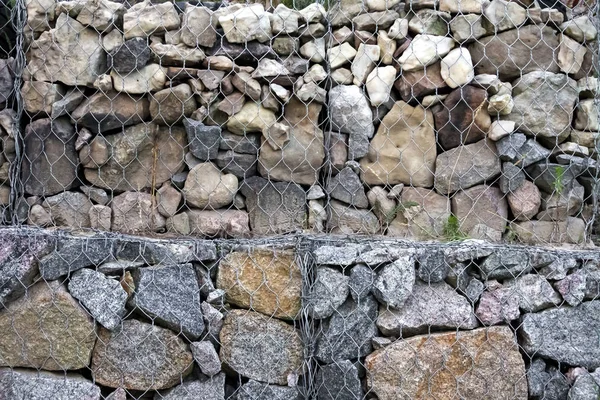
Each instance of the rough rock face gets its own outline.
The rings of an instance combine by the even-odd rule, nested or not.
[[[525,373],[524,363],[518,351],[518,346],[510,329],[506,327],[495,327],[467,332],[438,333],[414,337],[406,340],[399,340],[367,357],[365,363],[368,375],[369,389],[382,400],[390,400],[400,398],[418,398],[426,394],[441,399],[451,399],[458,393],[466,398],[477,398],[504,399],[507,393],[516,398],[527,398],[527,384],[523,377]],[[500,369],[504,372],[500,375],[496,372]]]
[[[295,256],[293,252],[282,251],[274,252],[270,250],[256,250],[247,252],[231,252],[220,261],[216,284],[217,288],[225,290],[227,301],[238,306],[260,312],[266,315],[284,319],[295,319],[300,310],[302,283],[300,269],[295,260]]]
[[[115,196],[111,204],[112,212],[112,222],[111,227],[113,231],[125,233],[136,233],[152,231],[156,231],[165,226],[165,219],[153,206],[153,200],[150,194],[138,192],[126,192],[118,196]]]
[[[184,341],[169,330],[135,320],[126,320],[120,332],[112,332],[100,328],[98,340],[94,349],[91,368],[94,379],[99,384],[110,387],[121,387],[134,390],[162,389],[174,386],[183,378],[191,372],[193,365],[192,355]]]
[[[41,372],[22,369],[0,368],[0,393],[7,399],[16,399],[20,398],[32,400],[40,400],[47,399],[49,394],[58,399],[75,399],[98,400],[102,399],[100,388],[91,382],[79,375],[70,373],[66,374],[62,373]]]
[[[84,368],[88,366],[96,338],[95,324],[89,315],[58,281],[48,282],[41,282],[29,288],[26,295],[10,304],[0,312],[0,362],[3,366],[16,367],[24,367],[54,371],[61,371]]]
[[[226,317],[220,335],[221,348],[220,355],[222,362],[242,376],[268,383],[283,385],[287,384],[289,375],[302,375],[303,345],[299,334],[292,326],[252,311],[232,310]]]

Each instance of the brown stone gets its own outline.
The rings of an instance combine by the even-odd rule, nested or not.
[[[523,400],[527,399],[528,390],[524,363],[514,336],[509,327],[501,326],[467,332],[430,334],[396,341],[390,345],[373,353],[366,358],[365,364],[368,376],[367,381],[372,394],[377,395],[378,400],[419,399],[449,400],[455,398],[497,400],[509,398]]]
[[[302,279],[299,267],[296,263],[294,253],[289,251],[257,250],[249,252],[231,252],[220,261],[217,278],[217,287],[226,291],[226,298],[229,303],[248,309],[260,312],[266,315],[284,319],[293,319],[297,316],[301,306]]]
[[[499,241],[507,225],[508,207],[505,199],[502,193],[498,188],[484,185],[481,185],[456,193],[452,199],[452,211],[459,221],[459,229],[470,237],[475,238]]]
[[[419,98],[426,95],[434,93],[439,89],[447,87],[447,85],[441,76],[441,63],[437,63],[433,64],[425,67],[425,68],[412,71],[403,72],[401,76],[395,81],[394,86],[399,92],[403,100],[407,102],[414,98]]]
[[[234,92],[227,96],[219,103],[218,110],[223,112],[229,116],[236,114],[241,110],[245,102],[245,97],[242,93],[238,92]]]
[[[188,227],[190,235],[208,237],[232,237],[237,238],[249,236],[250,232],[249,223],[249,216],[245,211],[231,210],[208,211],[200,210],[191,210],[185,213],[188,217]]]
[[[112,213],[113,217],[112,222],[112,230],[117,232],[128,233],[134,233],[153,232],[162,229],[166,223],[165,218],[159,214],[156,205],[156,200],[152,198],[151,194],[139,192],[126,192],[118,196],[114,197],[111,203]]]
[[[526,180],[519,188],[514,191],[508,193],[507,197],[508,203],[513,214],[517,221],[527,221],[534,217],[538,212],[541,205],[541,198],[540,191],[534,183]]]
[[[0,366],[25,367],[37,369],[63,371],[88,367],[96,338],[95,324],[91,317],[67,291],[66,287],[57,281],[41,282],[29,288],[26,295],[11,303],[0,314]]]
[[[190,86],[186,84],[181,84],[172,88],[168,88],[155,93],[151,96],[149,108],[153,121],[161,125],[171,125],[180,122],[183,117],[189,117],[196,109],[196,103]]]
[[[491,119],[487,111],[486,103],[487,97],[487,92],[483,89],[476,88],[471,86],[465,86],[456,89],[450,93],[443,103],[444,107],[437,110],[434,114],[438,140],[439,145],[446,150],[454,148],[462,144],[467,144],[476,142],[484,138],[491,124]]]

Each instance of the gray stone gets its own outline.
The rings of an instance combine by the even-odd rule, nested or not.
[[[108,67],[113,69],[121,75],[126,75],[135,71],[138,71],[148,64],[152,56],[151,50],[148,44],[148,39],[139,37],[127,40],[120,46],[109,53],[107,60]]]
[[[154,319],[157,323],[162,324],[177,333],[182,333],[191,340],[199,338],[205,328],[200,307],[200,294],[196,274],[191,264],[182,264],[179,265],[147,267],[135,270],[133,275],[136,289],[135,294],[132,300],[132,305],[137,308],[142,314]]]
[[[328,363],[359,358],[371,353],[372,349],[372,338],[378,335],[376,323],[378,312],[378,305],[376,300],[373,296],[369,296],[356,302],[349,298],[331,318],[322,322],[320,334],[317,340],[315,357],[324,363]]]
[[[243,136],[238,135],[225,131],[221,131],[219,150],[232,150],[237,153],[248,154],[257,154],[260,147],[260,135],[247,133]]]
[[[237,400],[300,400],[300,395],[297,388],[293,387],[285,386],[271,385],[250,379],[246,384],[242,385],[237,393]]]
[[[0,391],[3,399],[10,400],[14,399],[41,400],[46,400],[50,394],[53,400],[75,400],[79,399],[92,400],[101,400],[101,395],[100,388],[80,375],[71,373],[55,373],[43,371],[35,371],[22,369],[4,368],[0,368]]]
[[[286,385],[291,375],[302,375],[303,357],[303,344],[299,333],[294,327],[276,319],[270,318],[256,312],[245,310],[233,310],[227,314],[220,335],[221,346],[220,353],[221,360],[227,367],[241,375],[259,381],[281,385]]]
[[[477,279],[473,278],[469,282],[464,291],[465,296],[472,302],[470,303],[476,303],[480,298],[485,289],[484,283]]]
[[[306,194],[302,188],[296,184],[285,182],[272,182],[257,176],[246,178],[239,190],[245,197],[252,230],[257,234],[268,234],[294,232],[302,229],[306,214],[305,205]]]
[[[321,366],[317,375],[316,381],[317,391],[317,398],[320,400],[350,400],[363,398],[363,392],[358,370],[356,366],[349,360],[343,360],[332,364]]]
[[[258,162],[258,158],[256,154],[242,154],[230,150],[218,152],[217,156],[215,159],[217,166],[225,173],[234,175],[239,178],[246,178],[257,175]]]
[[[587,277],[585,271],[579,270],[556,282],[554,286],[558,291],[564,300],[571,306],[577,306],[583,301],[585,297],[587,284],[586,279]]]
[[[566,400],[568,395],[569,385],[565,376],[555,366],[547,366],[543,359],[539,358],[534,358],[527,370],[527,380],[529,388],[529,394],[532,398],[554,400]]]
[[[399,14],[395,11],[391,10],[387,10],[385,11],[368,13],[362,14],[357,16],[352,19],[353,25],[355,30],[362,30],[372,32],[374,32],[379,29],[384,30],[388,28],[393,24],[395,20],[399,18]]]
[[[326,190],[330,197],[341,201],[348,204],[352,207],[363,208],[367,208],[369,205],[362,182],[357,174],[353,172],[351,168],[346,167],[328,181],[328,185]]]
[[[526,169],[527,175],[540,190],[546,193],[550,194],[555,192],[557,188],[557,182],[560,182],[562,189],[568,191],[574,186],[575,178],[579,175],[581,171],[573,166],[567,167],[546,161],[531,165],[531,166]]]
[[[51,217],[53,225],[58,226],[62,226],[76,228],[85,228],[90,227],[89,211],[92,206],[91,201],[84,194],[77,192],[70,192],[66,191],[45,199],[42,205]]]
[[[364,264],[358,264],[351,269],[348,283],[350,291],[350,294],[355,301],[363,299],[370,294],[376,278],[375,272],[370,268]]]
[[[505,197],[500,190],[494,186],[480,185],[456,193],[451,200],[452,205],[452,209],[459,223],[458,230],[470,237],[492,241],[501,241],[503,232],[505,231],[508,219],[508,206]]]
[[[546,159],[551,155],[551,151],[547,149],[536,141],[535,139],[528,139],[525,143],[520,149],[519,153],[515,162],[523,168],[525,168],[539,161]]]
[[[327,223],[327,229],[333,233],[344,234],[357,233],[373,235],[379,232],[381,226],[377,217],[371,210],[350,208],[345,204],[333,199],[328,204],[329,207]]]
[[[347,244],[344,246],[320,246],[314,251],[315,261],[317,264],[349,266],[357,262],[358,257],[362,247],[357,244]]]
[[[94,319],[108,330],[113,330],[121,326],[121,323],[127,311],[126,306],[128,295],[118,280],[109,278],[102,273],[87,268],[76,271],[72,276],[68,285],[69,292],[88,310]]]
[[[112,259],[112,244],[104,238],[87,238],[84,240],[71,240],[60,243],[57,249],[39,260],[39,268],[41,276],[46,280],[55,280],[62,276],[86,267],[96,266]]]
[[[321,266],[317,268],[315,281],[311,289],[308,300],[308,312],[311,317],[317,319],[329,318],[347,299],[349,291],[349,278],[333,268]]]
[[[529,254],[526,250],[508,249],[498,249],[486,258],[479,266],[484,279],[504,279],[515,278],[530,271],[533,267]]]
[[[382,268],[378,273],[372,291],[376,298],[381,302],[387,306],[396,309],[400,309],[411,295],[415,281],[415,263],[414,256],[404,256]]]
[[[429,283],[435,283],[443,281],[447,277],[449,270],[449,264],[447,263],[445,255],[443,251],[433,251],[429,252],[426,252],[418,258],[419,267],[417,271],[417,276],[423,281]]]
[[[0,104],[5,103],[10,97],[14,90],[14,80],[12,72],[12,67],[13,59],[0,59]]]
[[[104,190],[90,186],[80,186],[79,189],[93,201],[101,205],[106,205],[110,200],[109,196]]]
[[[204,378],[200,380],[192,380],[186,381],[179,385],[171,389],[154,395],[154,400],[225,400],[225,374],[220,374],[209,378]]]
[[[528,354],[548,358],[559,362],[593,369],[600,366],[600,350],[597,345],[597,333],[600,328],[597,320],[589,317],[600,312],[600,301],[591,301],[572,308],[562,308],[547,310],[537,313],[526,314],[523,318],[520,327],[521,347]]]
[[[567,276],[568,272],[577,266],[577,260],[570,257],[566,257],[550,256],[551,259],[548,264],[539,269],[538,273],[543,276],[547,279],[552,280],[559,280],[563,279]]]
[[[400,310],[392,310],[380,305],[380,312],[377,321],[377,326],[384,335],[404,338],[427,332],[431,329],[441,330],[446,329],[474,329],[479,325],[471,305],[468,300],[456,292],[451,286],[444,282],[427,284],[418,281],[415,285],[412,295]]]
[[[518,299],[519,308],[524,312],[536,312],[548,308],[560,305],[561,299],[552,286],[543,276],[535,274],[528,274],[515,279],[505,281],[505,286],[512,288],[512,295]]]
[[[195,157],[201,161],[207,161],[216,158],[219,148],[221,137],[221,128],[217,126],[205,126],[202,122],[193,120],[189,118],[184,118],[183,123],[187,133],[189,146],[189,150]]]
[[[144,38],[156,33],[160,33],[171,30],[178,29],[180,24],[180,18],[173,3],[150,4],[141,2],[136,4],[130,8],[123,16],[123,30],[126,39],[134,37],[140,37]]]
[[[600,396],[600,387],[598,383],[599,377],[597,371],[591,374],[586,371],[580,375],[576,378],[573,384],[569,390],[568,397],[569,400],[597,400]]]
[[[111,228],[113,231],[132,234],[158,231],[164,228],[166,224],[166,220],[158,211],[155,200],[151,194],[147,193],[133,191],[129,191],[114,197],[111,203],[112,213],[112,223]]]
[[[521,133],[513,133],[502,138],[496,142],[496,147],[499,158],[504,161],[516,162],[522,158],[521,149],[524,145],[527,139],[525,135]]]
[[[176,86],[161,90],[153,94],[150,99],[149,111],[153,121],[160,125],[172,125],[177,123],[185,117],[189,117],[196,109],[196,103],[190,86],[186,84],[181,84]]]
[[[512,193],[520,188],[525,180],[525,174],[522,169],[513,164],[509,162],[504,162],[502,165],[502,173],[499,179],[499,187],[501,191],[505,194]]]
[[[186,5],[181,24],[181,41],[190,47],[204,46],[205,47],[212,47],[217,39],[216,29],[217,19],[211,10],[206,7],[196,7],[191,5]]]
[[[479,301],[476,312],[477,318],[482,324],[488,326],[508,323],[519,318],[520,314],[519,309],[519,299],[510,288],[499,285],[496,283],[499,287],[487,291],[482,294]]]
[[[217,374],[221,371],[221,363],[217,352],[213,344],[208,341],[203,341],[199,342],[192,342],[190,346],[194,359],[203,374],[211,377]]]

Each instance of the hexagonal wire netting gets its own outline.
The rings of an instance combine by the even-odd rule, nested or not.
[[[597,3],[541,0],[385,0],[295,1],[255,3],[101,0],[0,0],[0,204],[4,226],[0,230],[0,399],[237,399],[596,399],[600,397],[599,312],[600,253],[593,247],[598,235],[599,141]]]

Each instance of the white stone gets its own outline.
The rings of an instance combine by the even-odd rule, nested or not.
[[[327,78],[327,73],[324,68],[320,65],[316,64],[311,67],[303,77],[304,83],[308,83],[312,82],[319,83],[323,81]]]
[[[300,54],[305,58],[315,63],[320,63],[324,61],[325,57],[325,38],[317,38],[314,40],[306,43],[300,47]]]
[[[527,19],[527,11],[516,2],[509,2],[502,0],[494,0],[485,8],[484,13],[486,20],[499,32],[515,28],[524,24]]]
[[[157,33],[162,33],[171,30],[179,29],[180,23],[180,19],[173,3],[168,2],[157,4],[152,4],[148,1],[143,1],[130,8],[123,16],[123,26],[125,39],[129,39],[135,37],[147,37]]]
[[[595,105],[595,99],[586,99],[579,102],[576,112],[575,129],[579,130],[592,131],[598,131],[600,128],[598,116],[598,111]]]
[[[298,11],[291,9],[284,5],[285,4],[280,3],[273,12],[271,19],[271,25],[272,33],[276,35],[283,33],[286,34],[292,34],[297,32],[299,27],[299,21],[302,16]]]
[[[493,114],[508,115],[512,112],[514,105],[513,97],[509,94],[498,94],[491,96],[488,100],[488,113]]]
[[[348,43],[343,43],[342,45],[333,47],[327,51],[327,57],[329,61],[330,67],[332,69],[338,68],[347,63],[352,62],[355,57],[357,53],[355,49]]]
[[[397,44],[395,40],[390,38],[388,34],[384,31],[379,31],[377,38],[377,44],[380,48],[380,54],[381,62],[386,65],[389,65],[393,63],[393,56],[397,48]]]
[[[356,56],[352,62],[351,70],[354,76],[354,83],[359,86],[365,83],[368,75],[372,72],[380,58],[380,47],[376,45],[372,45],[361,43],[356,54]]]
[[[464,14],[472,13],[477,14],[481,14],[485,5],[489,2],[486,0],[440,0],[439,6],[441,11],[447,11],[445,12]]]
[[[441,76],[449,87],[454,88],[468,84],[474,79],[474,68],[471,56],[468,50],[462,46],[449,52],[448,55],[443,58],[441,62]]]
[[[236,176],[232,174],[223,174],[211,163],[201,163],[192,168],[188,175],[184,186],[183,193],[186,202],[190,205],[202,209],[206,208],[215,209],[231,204],[238,188],[238,180]]]
[[[507,136],[515,131],[515,122],[506,120],[497,120],[492,123],[488,131],[488,138],[493,141],[497,141]]]
[[[443,94],[445,95],[431,95],[425,96],[421,102],[421,105],[425,108],[430,107],[434,105],[442,102],[446,99],[447,95]]]
[[[230,13],[219,17],[219,22],[225,32],[225,36],[230,43],[243,43],[256,40],[262,43],[269,41],[272,35],[269,13],[266,13],[262,4],[252,4]]]
[[[401,0],[365,0],[365,4],[367,5],[368,10],[372,12],[377,11],[382,11],[391,10],[401,2]]]
[[[307,23],[317,23],[321,21],[326,16],[326,11],[322,4],[317,3],[313,3],[299,11],[302,16]]]
[[[102,38],[102,46],[106,52],[110,52],[119,47],[123,44],[124,40],[122,33],[119,32],[119,30],[112,30]]]
[[[398,60],[400,65],[404,71],[411,71],[419,69],[432,64],[449,53],[455,47],[455,43],[452,38],[430,35],[422,34],[418,34],[411,42],[409,46]]]
[[[289,101],[291,94],[291,92],[287,89],[282,86],[275,83],[271,83],[270,86],[272,92],[281,100],[285,102]]]
[[[112,80],[110,75],[104,74],[98,76],[93,84],[93,87],[103,92],[107,92],[111,90],[112,90],[113,86]]]
[[[387,66],[385,67],[378,67],[371,72],[367,78],[366,86],[371,105],[376,107],[385,103],[390,99],[390,95],[396,75],[396,69],[392,66]]]
[[[595,40],[597,36],[597,30],[592,22],[588,16],[581,16],[567,21],[560,25],[560,30],[564,32],[564,34],[571,37],[579,42],[589,42]]]
[[[587,48],[582,44],[564,34],[560,34],[561,40],[557,60],[559,66],[562,71],[568,74],[577,74],[581,68],[585,56],[587,52]]]
[[[398,40],[405,40],[408,35],[409,23],[408,19],[401,18],[403,19],[397,19],[388,30],[388,36],[393,39]]]
[[[113,70],[111,73],[114,90],[132,94],[141,94],[160,90],[164,88],[167,78],[165,68],[164,68],[157,64],[150,64],[129,74],[122,75]]]
[[[77,16],[76,20],[85,26],[89,26],[101,31],[107,32],[113,29],[117,22],[123,15],[125,11],[123,4],[106,0],[90,0],[85,5]]]

